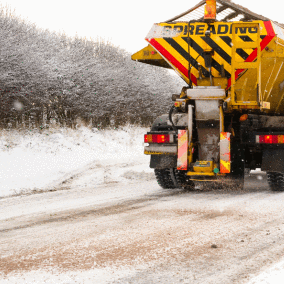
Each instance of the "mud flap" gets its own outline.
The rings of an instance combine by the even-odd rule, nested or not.
[[[267,149],[263,150],[262,162],[262,166],[261,167],[262,171],[271,172],[277,172],[284,173],[284,149]]]
[[[177,156],[175,155],[151,155],[150,164],[150,168],[161,169],[172,168],[176,168],[177,164]]]

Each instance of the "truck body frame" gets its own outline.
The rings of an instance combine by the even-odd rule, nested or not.
[[[155,169],[157,179],[162,187],[186,187],[193,188],[196,182],[211,182],[212,185],[223,182],[243,187],[244,169],[254,169],[259,167],[268,172],[268,179],[272,190],[284,190],[284,40],[284,30],[283,26],[231,2],[209,0],[202,1],[193,8],[180,15],[162,23],[154,24],[146,38],[149,45],[132,56],[133,60],[166,68],[172,68],[187,84],[178,96],[173,96],[174,103],[169,114],[158,117],[145,137],[145,154],[151,155],[150,167]],[[204,18],[199,17],[201,9],[205,10]],[[270,160],[273,156],[274,163]]]

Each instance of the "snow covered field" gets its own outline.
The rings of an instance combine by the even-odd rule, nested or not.
[[[115,204],[126,198],[146,198],[152,194],[161,195],[161,191],[155,181],[153,171],[149,167],[149,157],[143,154],[143,135],[148,129],[129,126],[119,129],[100,130],[83,127],[76,130],[57,128],[41,131],[3,131],[0,135],[0,222],[2,231],[6,234],[5,230],[10,226],[19,226],[28,220],[34,223],[33,215],[42,218],[63,214],[60,210],[87,210],[88,206],[96,206],[97,210],[107,202]],[[43,270],[39,270],[27,272],[22,275],[12,275],[2,278],[0,272],[0,283],[27,283],[93,283],[95,278],[97,283],[121,283],[116,279],[125,279],[132,275],[136,275],[137,271],[130,266],[126,269],[111,269],[107,267],[103,269],[91,269],[84,271],[68,271],[56,274]],[[192,207],[197,206],[206,211],[214,202],[218,202],[218,211],[223,205],[224,209],[228,204],[224,203],[227,197],[222,195],[209,197],[205,194],[197,194],[187,198],[169,195],[164,198],[168,205],[159,202],[150,204],[150,212],[164,207],[168,210],[177,210],[183,206],[186,212],[188,198],[193,198]],[[242,216],[257,211],[260,203],[264,209],[278,214],[281,201],[281,196],[277,197],[270,193],[255,192],[248,195],[229,197],[229,204],[242,204],[251,198],[251,206],[242,208],[245,212]],[[254,284],[261,283],[283,283],[284,275],[284,261],[268,267],[266,271],[244,283]],[[147,207],[142,210],[142,214],[137,229],[145,224],[145,231],[148,227]],[[172,227],[171,217],[159,220],[154,217],[154,228],[163,225],[162,220]],[[272,200],[277,207],[268,210],[265,206],[267,198]],[[128,218],[132,218],[131,212],[124,211],[123,220],[129,222]],[[41,192],[45,193],[23,197],[5,198],[15,195],[27,195]],[[44,227],[40,227],[43,231],[41,238],[52,241],[48,234],[44,234]],[[31,242],[37,245],[37,238],[30,235]],[[111,218],[119,220],[119,212]],[[216,221],[210,217],[208,226]],[[188,222],[190,214],[182,222]],[[3,249],[0,257],[6,257]],[[16,240],[20,233],[15,231]],[[48,191],[58,191],[57,195]],[[133,220],[139,215],[135,212]],[[263,220],[259,216],[255,220]],[[147,219],[147,223],[143,222],[143,218]],[[220,197],[224,201],[217,201]],[[29,208],[24,204],[30,204]],[[21,244],[15,243],[15,247]],[[162,238],[158,237],[157,242]],[[113,210],[118,210],[115,206]],[[3,241],[5,246],[5,237]]]
[[[52,190],[73,177],[83,172],[90,171],[89,175],[83,180],[77,180],[77,186],[82,187],[90,185],[96,185],[104,183],[116,182],[128,179],[135,179],[127,165],[132,165],[132,169],[146,175],[153,172],[149,167],[149,158],[143,154],[143,135],[147,129],[129,126],[121,129],[105,130],[90,129],[83,126],[77,130],[58,128],[41,131],[24,131],[20,133],[16,131],[3,131],[0,135],[0,174],[1,178],[0,191],[0,197],[36,191],[45,191]]]

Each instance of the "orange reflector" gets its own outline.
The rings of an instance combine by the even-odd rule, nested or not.
[[[151,143],[152,141],[152,135],[150,134],[146,135],[148,134],[144,135],[144,143]]]
[[[246,121],[248,118],[248,114],[245,114],[241,116],[239,120],[242,121]]]
[[[204,19],[211,20],[216,20],[216,0],[206,0],[205,11],[204,15]]]

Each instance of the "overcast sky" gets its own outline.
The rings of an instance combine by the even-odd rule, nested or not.
[[[79,36],[96,38],[97,37],[102,37],[133,53],[148,45],[144,39],[151,27],[153,23],[164,21],[183,12],[196,5],[201,0],[135,0],[75,0],[0,0],[3,5],[7,5],[14,9],[16,14],[42,28],[47,28],[54,31],[63,31],[70,36],[74,36],[77,32]],[[257,13],[282,23],[284,22],[283,10],[284,6],[284,1],[235,0],[234,3],[239,4]]]

